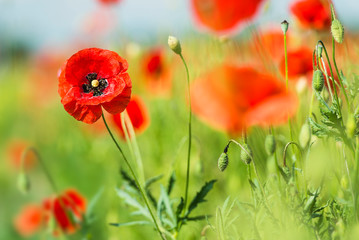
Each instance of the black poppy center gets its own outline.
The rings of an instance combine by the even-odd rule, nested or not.
[[[104,90],[105,90],[108,85],[108,83],[106,79],[102,78],[98,79],[98,77],[97,73],[90,73],[88,74],[87,74],[86,78],[88,81],[89,82],[82,85],[82,86],[84,93],[88,93],[92,92],[93,94],[93,96],[98,96],[102,95]]]

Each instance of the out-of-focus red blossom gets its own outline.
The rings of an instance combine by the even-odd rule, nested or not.
[[[162,48],[153,48],[146,53],[143,57],[142,63],[142,67],[144,75],[145,83],[147,87],[151,94],[156,95],[160,95],[165,96],[169,95],[171,90],[172,84],[171,78],[172,76],[172,72],[168,66],[166,62],[165,53]]]
[[[265,32],[261,33],[260,33],[258,41],[253,41],[254,46],[256,49],[256,51],[265,51],[266,54],[272,59],[276,60],[276,61],[281,59],[284,54],[284,47],[283,32],[280,30],[266,30]],[[287,38],[289,43],[289,37],[290,39],[289,33],[287,33]],[[261,44],[262,46],[259,45]]]
[[[287,54],[288,58],[288,77],[291,79],[297,80],[298,78],[302,76],[306,76],[309,81],[311,81],[313,70],[312,56],[313,52],[312,50],[306,47],[302,47],[292,50],[288,50]],[[285,61],[284,54],[280,62],[280,70],[283,76],[285,76]]]
[[[330,27],[331,23],[331,19],[330,12],[329,2],[325,0],[300,0],[293,3],[290,8],[292,13],[298,20],[303,27],[309,29],[313,28],[317,30],[322,30]]]
[[[16,169],[20,169],[21,167],[21,162],[24,152],[30,145],[29,143],[23,140],[14,140],[9,143],[7,147],[7,157],[10,161],[10,164]],[[29,153],[28,151],[24,159],[24,163],[23,167],[26,169],[29,169],[33,167],[36,162],[36,156],[31,150]]]
[[[239,23],[248,20],[254,16],[262,0],[253,0],[249,1],[239,0],[192,0],[192,6],[194,14],[196,19],[199,23],[216,32],[221,32],[233,30]]]
[[[223,64],[195,81],[192,85],[191,90],[192,104],[193,112],[201,119],[216,128],[227,132],[232,135],[237,135],[245,131],[251,126],[256,125],[263,126],[276,125],[284,123],[295,114],[298,103],[297,97],[291,92],[287,92],[283,83],[278,81],[274,76],[249,66],[238,66],[227,64]]]
[[[126,107],[130,100],[132,84],[129,76],[127,72],[128,64],[126,60],[121,57],[116,53],[112,51],[96,48],[89,48],[81,50],[69,58],[66,63],[59,71],[59,87],[58,91],[61,98],[61,102],[64,106],[65,110],[76,119],[90,124],[96,122],[102,115],[102,107],[111,114],[116,114],[122,112]]]
[[[100,3],[105,4],[113,4],[118,3],[122,0],[98,0]]]
[[[45,106],[50,103],[56,98],[56,86],[57,88],[56,79],[56,75],[58,71],[58,67],[66,60],[66,57],[59,53],[47,50],[43,50],[32,59],[31,66],[32,64],[29,74],[29,86],[26,86],[32,91],[27,91],[31,96],[31,101],[35,103],[41,107]]]
[[[52,201],[52,213],[58,225],[64,233],[70,234],[75,232],[80,226],[80,224],[83,218],[83,214],[85,214],[86,208],[86,199],[75,190],[71,189],[66,191],[59,196],[55,197]]]
[[[131,100],[126,109],[128,116],[132,123],[134,129],[136,133],[140,133],[144,131],[149,125],[150,121],[149,114],[146,107],[144,102],[143,101],[139,96],[135,95],[133,96],[132,96]],[[114,116],[113,114],[113,119],[116,126],[119,131],[120,134],[124,139],[125,135],[122,126],[121,122],[121,118],[120,114],[115,114]]]
[[[102,7],[103,8],[99,8],[95,9],[95,11],[90,13],[86,16],[85,17],[84,21],[81,26],[81,30],[90,37],[97,36],[103,36],[107,34],[112,30],[114,29],[116,25],[116,21],[112,21],[116,17],[110,8],[106,8]]]
[[[53,235],[58,236],[62,232],[70,235],[80,228],[81,222],[86,211],[86,199],[74,189],[68,189],[58,196],[48,198],[44,200],[42,206],[31,204],[24,207],[14,220],[14,226],[19,233],[24,236],[30,236],[36,233],[41,227],[49,224],[50,219],[54,219],[57,226],[54,230]]]
[[[43,224],[44,216],[44,210],[39,206],[35,204],[28,204],[22,208],[19,214],[15,217],[14,222],[14,226],[18,233],[24,237],[28,237],[34,234],[40,229]]]

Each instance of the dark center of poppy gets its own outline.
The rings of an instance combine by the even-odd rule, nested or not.
[[[92,92],[93,94],[93,96],[98,96],[102,95],[104,90],[105,90],[108,85],[108,83],[106,79],[102,78],[98,79],[98,77],[97,73],[90,73],[86,75],[86,79],[88,80],[88,83],[83,84],[82,86],[84,93],[88,93]]]

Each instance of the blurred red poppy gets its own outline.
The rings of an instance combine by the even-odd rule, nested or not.
[[[225,64],[211,71],[193,83],[191,92],[193,112],[201,119],[214,127],[228,132],[233,135],[237,135],[246,130],[251,126],[256,125],[265,126],[281,124],[287,121],[289,117],[293,116],[296,111],[298,103],[296,96],[291,92],[287,92],[283,83],[279,81],[272,75],[248,66],[237,66]]]
[[[18,233],[24,237],[28,237],[36,233],[41,227],[43,223],[44,217],[44,213],[43,209],[39,206],[35,204],[28,204],[22,208],[19,214],[15,217],[14,222],[14,226]]]
[[[292,79],[297,80],[299,77],[304,76],[308,77],[308,79],[310,82],[313,71],[313,67],[312,58],[313,51],[310,49],[306,47],[302,47],[292,50],[288,50],[287,54],[288,58],[288,75],[289,79]],[[285,76],[285,61],[284,54],[280,62],[280,70],[283,76]]]
[[[126,109],[128,116],[132,123],[134,129],[136,133],[140,133],[144,131],[149,125],[150,120],[149,119],[149,115],[146,107],[142,99],[138,96],[135,95],[131,97],[131,100]],[[121,118],[120,114],[114,114],[113,117],[114,122],[122,137],[124,138],[125,136],[122,126],[121,122]]]
[[[290,9],[292,13],[298,20],[303,27],[308,29],[313,28],[317,30],[322,30],[330,27],[331,23],[331,18],[330,13],[329,2],[325,0],[300,0],[295,2],[291,5]]]
[[[122,0],[97,0],[101,3],[106,4],[111,4],[118,3]]]
[[[249,19],[254,16],[262,0],[254,0],[250,1],[238,0],[192,0],[192,6],[195,17],[198,22],[210,29],[216,32],[220,32],[227,31],[231,30],[236,27],[239,23]]]
[[[266,54],[272,59],[277,60],[281,59],[284,54],[284,43],[283,32],[279,30],[268,30],[259,34],[259,41],[254,41],[255,47],[257,47],[257,51],[265,51]],[[258,44],[259,44],[263,45],[261,47],[263,48],[259,48]],[[289,33],[287,33],[287,38],[289,38]]]
[[[125,109],[130,99],[132,83],[129,76],[126,72],[128,65],[127,61],[121,57],[116,53],[112,51],[96,48],[88,48],[78,52],[68,59],[65,66],[59,71],[59,93],[61,97],[61,102],[64,106],[65,110],[76,119],[90,124],[95,122],[101,117],[102,111],[101,105],[107,111],[112,114],[120,113]]]
[[[7,157],[10,161],[11,165],[16,169],[20,169],[21,167],[21,161],[25,150],[29,147],[30,147],[30,143],[27,142],[23,140],[14,140],[9,143],[7,147]],[[29,169],[33,167],[36,161],[36,155],[31,151],[24,156],[24,163],[23,167],[26,169]]]
[[[142,67],[144,75],[145,82],[148,89],[153,95],[167,95],[170,93],[172,85],[171,78],[172,74],[166,63],[164,50],[161,48],[155,48],[148,51],[143,57],[142,63]]]
[[[79,194],[76,190],[71,189],[66,191],[61,195],[56,197],[53,202],[52,212],[54,216],[57,223],[62,230],[64,232],[69,234],[74,232],[80,227],[80,223],[86,210],[86,201],[84,197]]]

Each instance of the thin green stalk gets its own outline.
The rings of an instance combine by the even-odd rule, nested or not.
[[[150,213],[154,223],[157,231],[162,239],[164,240],[166,239],[160,229],[156,219],[152,211],[147,199],[146,195],[145,195],[143,190],[133,169],[127,159],[122,150],[111,131],[106,121],[103,112],[102,114],[102,118],[107,130],[111,137],[117,148],[121,154],[133,177],[136,184],[145,203]]]
[[[137,145],[136,135],[134,130],[133,125],[126,110],[124,112],[124,118],[125,124],[127,128],[130,138],[130,140],[129,138],[133,150],[133,154],[134,154],[138,169],[138,174],[140,175],[140,179],[141,183],[144,183],[144,179],[145,179],[143,166],[142,159],[138,144]]]
[[[340,84],[341,89],[345,97],[347,103],[348,111],[351,112],[350,103],[346,92],[344,88],[343,82],[336,63],[335,52],[335,41],[333,35],[332,38],[332,49],[333,59],[333,63],[337,73]]]
[[[53,179],[46,165],[40,155],[36,149],[31,147],[31,148],[28,149],[28,151],[32,151],[36,156],[36,157],[40,164],[51,186],[53,191],[54,191],[57,196],[59,192],[54,180]]]
[[[333,84],[334,92],[336,100],[336,101],[339,105],[338,94],[337,96],[336,86],[335,82],[332,68],[328,53],[324,44],[320,39],[318,42],[318,44],[319,42],[322,46],[324,50],[328,63],[330,71]],[[341,109],[342,108],[338,107],[339,114],[340,114],[343,125],[344,127],[343,119],[341,111]]]
[[[185,214],[187,208],[188,194],[189,182],[190,164],[190,160],[192,137],[192,131],[191,127],[192,123],[192,109],[191,105],[190,86],[189,73],[187,65],[185,60],[182,54],[179,54],[184,65],[186,70],[187,79],[188,89],[189,112],[188,129],[189,142],[188,146],[187,163],[186,183],[185,189],[184,208],[183,214]]]
[[[59,192],[54,180],[51,175],[51,174],[43,160],[39,153],[35,148],[31,147],[28,147],[30,148],[26,149],[22,157],[22,166],[24,162],[23,162],[27,153],[32,152],[35,154],[36,158],[39,162],[50,184],[53,191],[56,195],[57,196],[59,196]],[[71,237],[68,237],[63,231],[61,227],[60,230],[60,231],[64,233],[60,236],[64,239],[71,239]],[[59,198],[59,202],[61,207],[65,209],[65,205],[63,202],[62,198]],[[67,217],[70,219],[71,219],[68,212],[66,212]]]

